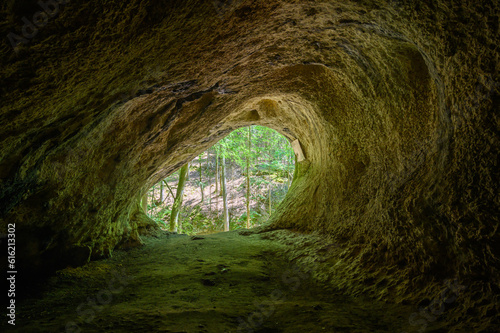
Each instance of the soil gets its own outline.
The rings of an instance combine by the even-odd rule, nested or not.
[[[15,327],[2,323],[1,332],[291,332],[402,332],[412,311],[411,307],[385,303],[365,298],[347,296],[338,291],[326,289],[314,283],[307,273],[289,263],[282,254],[288,246],[256,232],[232,232],[190,236],[163,232],[144,238],[145,246],[128,250],[115,251],[111,258],[92,262],[83,267],[60,269],[41,289],[38,295],[19,301]]]

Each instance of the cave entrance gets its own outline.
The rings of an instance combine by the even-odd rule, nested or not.
[[[159,181],[147,191],[142,200],[142,206],[148,216],[157,222],[161,228],[189,234],[210,233],[255,227],[266,223],[283,199],[291,185],[295,168],[295,155],[293,143],[276,131],[267,127],[254,125],[237,129],[166,178]]]

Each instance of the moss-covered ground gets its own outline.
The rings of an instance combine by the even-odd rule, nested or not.
[[[269,233],[257,234],[243,231],[194,236],[179,235],[164,232],[144,238],[145,246],[124,251],[115,251],[111,258],[92,262],[84,267],[63,269],[42,286],[37,287],[40,293],[19,301],[15,328],[2,326],[2,332],[395,332],[410,331],[408,321],[413,309],[407,306],[384,303],[366,298],[355,298],[344,295],[338,290],[325,289],[312,281],[310,273],[291,264],[283,255],[291,245],[269,239]],[[291,232],[289,237],[304,237]]]

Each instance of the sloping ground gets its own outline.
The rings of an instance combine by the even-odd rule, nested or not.
[[[190,236],[164,233],[145,238],[145,246],[127,251],[118,251],[109,259],[93,262],[83,267],[62,269],[43,289],[41,295],[21,301],[15,327],[2,327],[2,332],[230,332],[400,332],[404,329],[410,332],[421,327],[408,324],[413,309],[407,306],[394,305],[368,299],[343,296],[340,291],[322,289],[312,281],[308,270],[293,265],[282,256],[293,246],[264,238],[281,238],[285,234],[288,239],[302,244],[308,238],[288,231],[279,231],[261,234],[229,232],[202,236]]]
[[[207,229],[223,231],[222,221],[219,226],[214,220],[216,216],[222,217],[223,211],[223,201],[221,193],[216,193],[215,177],[212,175],[208,183],[206,159],[202,159],[202,164],[204,188],[204,200],[202,204],[199,182],[199,163],[197,157],[191,163],[189,178],[185,185],[182,210],[180,215],[181,223],[194,212],[198,212],[207,218],[211,218],[211,223],[207,222]],[[251,195],[250,206],[251,211],[257,213],[251,221],[251,226],[258,226],[267,221],[269,217],[268,186],[259,186],[254,184],[255,179],[272,181],[272,210],[274,211],[284,197],[287,191],[286,179],[282,178],[276,179],[270,175],[260,176],[252,175]],[[239,220],[246,213],[246,179],[241,170],[238,166],[232,165],[227,167],[227,174],[228,208],[231,221]],[[172,209],[174,200],[167,187],[163,187],[163,204],[160,205],[160,188],[156,185],[155,198],[157,206],[149,211],[150,217],[158,214],[165,207]],[[168,178],[168,183],[175,195],[178,182],[178,172],[174,175]],[[170,215],[165,215],[163,219],[167,224]],[[246,222],[242,220],[239,226],[244,227]],[[210,173],[215,173],[211,165]],[[151,195],[148,202],[151,206]],[[256,199],[260,195],[260,201]],[[217,216],[217,208],[219,213]]]

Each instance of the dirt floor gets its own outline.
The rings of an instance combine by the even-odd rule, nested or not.
[[[179,235],[164,233],[144,238],[145,246],[125,251],[114,251],[112,258],[92,262],[84,267],[61,270],[45,284],[40,295],[19,302],[15,328],[2,321],[1,332],[234,332],[397,332],[410,331],[408,321],[412,308],[342,295],[338,291],[326,290],[314,284],[308,274],[288,263],[282,255],[287,245],[268,239],[261,234],[230,232],[199,236]]]

